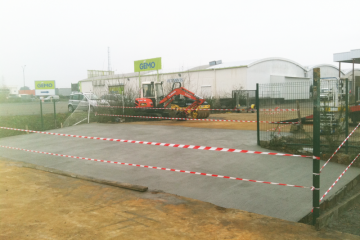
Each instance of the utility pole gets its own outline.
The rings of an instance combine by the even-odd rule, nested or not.
[[[24,73],[26,65],[24,65],[23,67],[22,65],[23,71],[23,76],[24,86],[25,88],[25,73]]]
[[[316,219],[320,216],[320,159],[316,159],[320,157],[320,68],[313,68],[313,107],[314,105],[313,114],[313,188],[314,186],[313,193],[313,225],[317,224],[316,223]]]
[[[5,79],[3,75],[2,77],[2,87],[5,88],[6,86]]]
[[[110,58],[110,49],[108,46],[108,71],[111,71],[111,67]]]

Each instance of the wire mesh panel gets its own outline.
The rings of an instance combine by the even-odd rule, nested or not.
[[[313,98],[312,93],[313,87],[310,82],[288,82],[284,83],[259,84],[259,97],[260,121],[265,121],[270,123],[260,122],[260,145],[266,148],[285,152],[303,154],[312,154],[313,148]],[[320,84],[320,150],[324,158],[334,152],[356,126],[356,121],[352,121],[346,117],[345,110],[351,106],[346,106],[346,95],[344,89],[344,84],[338,79],[321,79]],[[345,145],[338,152],[345,153],[351,156],[360,152],[360,130],[356,130]],[[347,122],[349,124],[348,133],[346,129]]]
[[[327,155],[333,153],[340,145],[356,126],[356,119],[351,119],[351,113],[350,118],[346,117],[346,109],[351,110],[352,105],[347,104],[351,101],[351,94],[346,94],[346,90],[345,81],[337,78],[320,78],[320,116],[321,152]],[[360,151],[359,142],[360,144],[360,130],[355,131],[344,145],[339,152],[354,155],[358,154]],[[347,97],[349,101],[345,101]],[[348,123],[348,129],[346,127]],[[349,85],[348,89],[350,89]]]
[[[260,122],[260,144],[264,147],[271,149],[288,152],[311,151],[312,145],[312,124],[311,126],[313,111],[313,103],[310,92],[310,82],[291,82],[289,83],[284,83],[262,84],[259,85],[259,97],[260,121],[265,121],[270,123]]]
[[[234,99],[235,103],[235,107],[239,109],[244,109],[248,111],[249,111],[256,102],[256,91],[254,90],[233,90],[232,93],[232,99]]]

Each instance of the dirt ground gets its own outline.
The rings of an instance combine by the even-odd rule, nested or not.
[[[360,239],[360,237],[331,230],[316,231],[312,226],[291,222],[234,209],[221,208],[209,203],[155,191],[141,192],[118,188],[54,174],[34,169],[19,167],[19,164],[5,159],[0,159],[0,239],[7,239],[346,239],[351,240]]]
[[[141,121],[131,122],[131,124],[144,124],[153,125],[176,126],[192,127],[201,128],[206,128],[223,129],[246,130],[250,130],[257,131],[257,124],[255,123],[228,122],[223,122],[201,121],[189,121],[167,120],[162,120],[160,121]],[[212,114],[209,118],[213,119],[236,120],[252,121],[256,121],[256,113],[222,113],[218,114]]]
[[[143,119],[136,121],[130,123],[133,124],[142,124],[155,125],[176,126],[180,126],[202,128],[226,129],[241,130],[248,130],[257,131],[257,122],[226,122],[206,121],[190,120],[186,121],[170,120],[165,120],[157,121],[151,120],[147,121]],[[257,121],[257,113],[219,113],[217,114],[211,114],[208,119],[234,120],[251,121]],[[288,120],[297,118],[297,112],[282,112],[279,114],[270,115],[266,112],[260,112],[260,120],[263,121],[272,121],[272,122]],[[260,128],[262,132],[267,130],[272,131],[278,131],[279,126],[282,132],[289,132],[290,130],[291,124],[280,124],[260,123]]]
[[[195,121],[161,120],[162,121],[154,120],[137,119],[133,122],[124,122],[130,124],[143,124],[152,125],[175,126],[179,126],[200,128],[223,129],[244,130],[248,130],[257,131],[257,122],[250,123],[244,122],[224,122],[202,121]],[[216,114],[211,114],[209,119],[234,120],[252,121],[256,121],[257,117],[256,113],[220,113]],[[260,112],[260,121],[282,121],[289,120],[297,118],[297,112],[282,112],[279,114],[270,114],[267,112]],[[264,123],[260,123],[260,130],[264,132],[268,131],[269,133],[274,132],[279,133],[283,132],[287,133],[290,132],[291,126],[293,124],[280,124]],[[312,134],[313,130],[312,124],[306,124],[302,126],[306,132]],[[356,131],[352,136],[352,139],[356,138],[359,139],[360,137],[360,131]],[[356,126],[352,124],[349,128],[349,132]],[[309,115],[310,113],[307,114],[303,113],[302,117]]]

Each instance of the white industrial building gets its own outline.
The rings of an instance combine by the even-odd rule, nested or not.
[[[342,77],[347,78],[351,80],[353,77],[353,69],[344,69],[343,72],[344,72],[344,76]],[[359,68],[355,68],[354,71],[354,76],[356,77],[360,77],[360,70]]]
[[[169,93],[173,82],[181,82],[184,87],[203,97],[231,97],[233,90],[256,90],[256,83],[262,84],[277,83],[312,83],[312,70],[316,67],[320,68],[321,77],[339,77],[339,68],[328,64],[323,64],[306,67],[292,60],[277,57],[226,63],[219,61],[210,62],[209,65],[205,65],[180,71],[169,71],[163,70],[148,72],[142,72],[139,79],[139,73],[118,74],[107,76],[101,76],[88,78],[80,81],[80,87],[82,92],[93,92],[99,95],[105,94],[115,87],[118,87],[126,92],[139,93],[139,88],[140,82],[159,81],[163,81],[165,93]],[[286,87],[277,93],[279,98],[291,99]],[[309,98],[309,88],[304,89],[298,89],[303,93],[302,98]],[[341,78],[345,74],[340,71]]]
[[[307,77],[309,77],[312,83],[313,77],[313,69],[316,68],[320,68],[320,74],[321,78],[325,78],[338,77],[343,78],[345,74],[343,71],[340,71],[340,77],[339,74],[339,68],[329,64],[319,64],[315,65],[308,66],[304,67],[307,69]]]
[[[333,58],[334,62],[338,62],[339,64],[339,68],[341,68],[341,63],[348,63],[352,64],[352,68],[351,71],[347,71],[345,75],[345,77],[349,79],[351,93],[355,96],[354,100],[357,102],[360,102],[360,77],[359,70],[355,68],[355,64],[360,64],[360,49],[355,49],[348,52],[344,52],[338,53],[333,54]]]

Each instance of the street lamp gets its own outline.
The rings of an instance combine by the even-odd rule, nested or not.
[[[24,86],[25,88],[25,74],[24,73],[26,65],[24,65],[23,67],[22,65],[23,71],[23,76]]]

